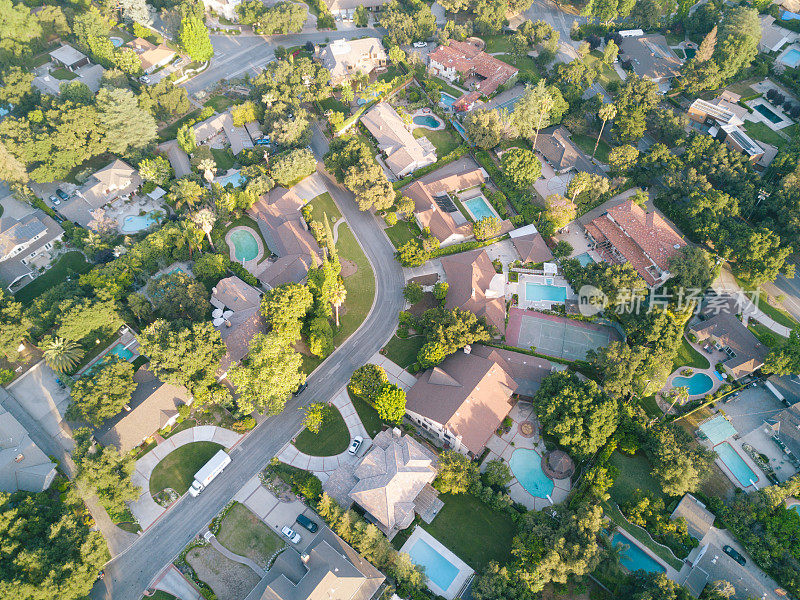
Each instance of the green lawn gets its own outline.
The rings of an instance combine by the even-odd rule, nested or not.
[[[594,149],[597,138],[593,136],[589,136],[581,134],[571,134],[571,140],[589,156],[591,156]],[[605,140],[601,139],[598,145],[595,156],[597,160],[607,164],[609,155],[611,148]]]
[[[743,97],[747,97],[752,96],[757,93],[751,86],[761,81],[761,78],[749,78],[729,84],[726,89]]]
[[[646,456],[641,452],[631,456],[616,451],[611,458],[611,464],[617,468],[619,472],[610,491],[611,498],[618,503],[628,502],[633,496],[634,492],[638,489],[652,493],[655,497],[663,497],[663,493],[659,484],[651,475],[652,467]]]
[[[70,81],[78,78],[78,75],[64,68],[59,68],[52,70],[50,74],[55,78],[64,81]]]
[[[446,80],[432,76],[431,79],[437,83],[441,88],[442,91],[456,98],[460,97],[465,93],[458,89],[457,89],[450,84]]]
[[[321,106],[324,112],[330,110],[345,113],[345,116],[349,116],[350,112],[350,108],[349,104],[332,97],[328,97],[330,98],[325,98],[319,101],[320,106]]]
[[[394,335],[385,346],[385,353],[386,357],[399,366],[405,368],[415,363],[417,354],[424,344],[426,339],[422,336],[415,336],[403,339]]]
[[[780,148],[782,146],[790,142],[763,122],[751,122],[747,121],[745,125],[745,129],[748,135],[754,139]]]
[[[222,520],[217,538],[221,544],[231,551],[239,555],[247,557],[263,567],[267,566],[268,561],[275,552],[284,545],[283,541],[260,519],[245,506],[237,502],[230,509]]]
[[[435,131],[419,127],[413,130],[414,138],[425,137],[436,147],[437,158],[441,158],[448,155],[460,145],[460,138],[456,138],[456,136],[447,129]]]
[[[655,399],[655,395],[652,395],[639,399],[639,403],[644,409],[648,416],[652,418],[657,417],[663,417],[663,412],[659,407]]]
[[[748,328],[759,341],[767,347],[771,348],[779,346],[786,339],[776,333],[775,333],[759,322],[752,319],[748,323]]]
[[[766,300],[767,294],[762,292],[761,296],[763,299],[759,300],[757,307],[768,316],[777,322],[791,329],[797,326],[798,322],[786,311],[772,305]]]
[[[342,216],[341,213],[330,194],[327,192],[313,199],[309,204],[312,209],[312,219],[322,222],[326,213],[332,226]]]
[[[218,173],[223,174],[229,169],[233,167],[236,162],[236,160],[230,149],[228,148],[223,149],[211,148],[211,152],[217,167]]]
[[[181,495],[187,491],[193,481],[194,475],[215,454],[224,447],[216,443],[203,441],[201,442],[193,442],[177,448],[156,465],[152,472],[149,485],[151,494],[154,495],[168,487],[172,488]]]
[[[444,506],[431,523],[420,525],[427,531],[474,569],[478,571],[483,570],[492,559],[502,565],[508,563],[511,558],[511,543],[516,531],[516,525],[507,513],[493,510],[473,496],[466,494],[457,495],[443,494],[439,496],[444,502]]]
[[[200,115],[200,109],[196,109],[186,114],[171,124],[163,128],[159,132],[159,141],[164,141],[171,140],[176,138],[178,129],[185,123],[196,118]]]
[[[15,295],[15,299],[25,305],[51,288],[65,281],[67,277],[73,274],[82,274],[87,272],[93,268],[91,264],[87,263],[82,253],[78,251],[72,251],[66,253],[48,270],[33,281],[18,291]]]
[[[383,423],[378,414],[377,410],[364,400],[352,394],[348,388],[348,394],[362,423],[370,436],[373,437],[383,429]]]
[[[530,76],[534,76],[538,77],[540,74],[539,68],[535,60],[531,57],[526,55],[516,59],[512,54],[502,54],[494,57],[506,63],[516,67],[521,72],[527,72]]]
[[[692,347],[687,339],[684,337],[673,362],[673,371],[681,367],[686,367],[696,369],[705,369],[710,367],[710,364],[706,357]]]
[[[587,65],[593,66],[599,70],[598,79],[598,83],[605,88],[613,81],[620,82],[621,80],[617,72],[609,65],[603,63],[601,59],[602,53],[598,51],[594,51],[587,56],[584,60]]]
[[[409,241],[417,238],[420,234],[419,228],[414,221],[409,222],[401,219],[393,226],[384,230],[394,246],[398,248]]]
[[[489,54],[500,52],[510,52],[512,48],[510,36],[503,34],[496,35],[487,35],[482,37],[486,45],[485,50],[484,51]]]
[[[216,112],[220,113],[224,111],[229,107],[234,104],[234,101],[227,97],[223,95],[218,95],[211,98],[204,103],[204,106],[211,106]]]
[[[313,456],[334,456],[346,450],[350,441],[350,435],[346,424],[339,411],[332,406],[329,414],[325,420],[319,433],[315,434],[305,428],[298,436],[294,443],[295,447],[303,453]]]

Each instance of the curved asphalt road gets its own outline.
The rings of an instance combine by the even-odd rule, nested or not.
[[[106,566],[104,579],[97,582],[91,596],[94,600],[139,600],[153,579],[203,528],[228,502],[245,483],[266,466],[269,461],[300,428],[303,415],[298,408],[311,402],[328,400],[347,383],[353,371],[364,364],[389,340],[395,329],[399,312],[403,306],[402,289],[404,281],[401,268],[394,258],[394,251],[375,216],[358,210],[351,193],[326,176],[329,190],[369,259],[375,273],[376,293],[372,310],[359,329],[308,377],[308,387],[299,398],[291,399],[282,413],[260,424],[231,452],[232,462],[200,496],[194,498],[186,494],[131,546]],[[326,144],[317,131],[314,145],[319,157]]]

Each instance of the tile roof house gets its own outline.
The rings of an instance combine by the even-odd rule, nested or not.
[[[94,435],[102,445],[113,445],[123,454],[138,446],[158,430],[175,423],[178,416],[178,407],[183,404],[192,404],[193,398],[185,387],[163,383],[145,367],[141,367],[133,376],[137,385],[128,404],[129,410],[125,410],[109,421]]]
[[[15,217],[5,210],[0,218],[0,282],[7,290],[18,289],[33,279],[39,267],[48,267],[53,257],[52,252],[55,242],[62,239],[64,231],[56,221],[39,209],[32,209],[29,213]],[[2,204],[11,203],[19,204],[12,197],[3,200]]]
[[[210,301],[215,310],[212,314],[214,324],[227,348],[226,356],[222,359],[219,371],[221,380],[226,374],[231,364],[242,360],[249,351],[250,343],[254,336],[267,331],[266,322],[260,310],[261,300],[261,292],[234,275],[220,280],[212,290]]]
[[[669,89],[671,79],[678,75],[683,62],[670,48],[665,36],[658,34],[623,37],[620,47],[620,63],[629,63],[634,72],[641,77],[649,79],[658,85],[661,92]]]
[[[701,311],[700,316],[702,320],[692,323],[688,329],[697,336],[698,343],[711,342],[719,349],[724,351],[729,357],[723,363],[724,367],[736,380],[751,373],[761,367],[769,351],[749,330],[737,317],[738,303],[732,296],[724,296],[721,302],[707,303]]]
[[[585,224],[585,230],[595,245],[595,249],[606,261],[619,264],[630,263],[636,270],[649,287],[657,287],[669,278],[669,261],[687,245],[678,232],[662,217],[654,211],[648,213],[630,199],[611,207],[600,216]]]
[[[789,408],[781,411],[772,417],[767,421],[767,425],[772,429],[775,435],[786,447],[794,456],[796,462],[800,462],[800,403],[796,403]]]
[[[133,49],[138,55],[142,68],[145,73],[149,73],[159,67],[166,65],[176,56],[177,53],[164,44],[156,45],[142,38],[136,38],[125,45]]]
[[[355,40],[339,39],[320,49],[318,55],[320,61],[331,74],[331,84],[337,85],[347,80],[354,74],[358,72],[369,74],[376,69],[387,66],[387,55],[380,40],[374,37]]]
[[[309,231],[301,213],[301,209],[305,203],[295,192],[277,186],[263,196],[248,210],[248,214],[255,219],[268,247],[279,258],[267,264],[256,275],[263,284],[272,287],[291,282],[301,282],[306,276],[309,269],[317,264],[321,255],[321,251],[317,243]]]
[[[715,515],[708,510],[705,505],[690,494],[685,494],[670,516],[670,520],[674,520],[682,518],[686,521],[688,534],[698,540],[702,540],[711,528],[715,519]]]
[[[57,64],[70,71],[74,71],[79,68],[90,64],[90,60],[86,55],[67,44],[63,45],[49,53],[52,60]]]
[[[423,372],[415,383],[407,392],[406,412],[414,422],[455,450],[478,457],[488,441],[512,408],[511,397],[518,387],[511,374],[512,369],[501,355],[492,348],[485,357],[471,353],[471,349],[466,348],[449,356],[439,365]]]
[[[543,156],[556,173],[561,174],[573,171],[581,171],[600,175],[604,175],[603,171],[591,161],[590,157],[583,152],[570,138],[571,134],[567,129],[560,125],[543,129],[538,133],[536,150]]]
[[[396,177],[401,178],[421,168],[434,163],[437,159],[435,148],[427,140],[423,141],[414,137],[406,124],[391,105],[385,102],[381,102],[377,104],[362,117],[361,121],[376,140],[379,148],[386,155],[385,162],[388,167]]]
[[[107,166],[91,175],[81,188],[59,206],[57,210],[64,217],[85,227],[92,221],[92,212],[121,197],[135,193],[142,184],[138,171],[123,161],[116,159]]]
[[[415,502],[420,493],[435,479],[437,472],[435,455],[410,436],[402,434],[400,429],[385,430],[376,435],[368,452],[352,472],[357,481],[348,496],[366,510],[377,522],[379,526],[386,533],[407,528],[413,522],[416,511]]]
[[[463,217],[448,195],[463,190],[481,185],[487,180],[484,171],[478,167],[463,172],[432,179],[428,177],[418,180],[401,190],[403,195],[413,200],[415,205],[414,212],[416,220],[421,228],[428,227],[433,235],[445,246],[465,240],[472,235],[472,226]]]
[[[465,41],[450,40],[447,45],[440,45],[429,56],[429,70],[433,75],[442,77],[454,83],[460,76],[465,80],[472,80],[471,91],[461,96],[452,106],[457,110],[470,110],[476,101],[482,96],[488,97],[496,91],[501,86],[514,79],[518,73],[518,69],[488,54],[475,44]]]
[[[0,404],[0,492],[11,493],[18,491],[40,492],[48,489],[56,474],[56,466],[40,448],[32,441],[28,432],[16,419],[13,415]],[[6,395],[6,391],[2,390],[0,395]]]
[[[553,256],[547,244],[537,230],[535,225],[531,224],[517,229],[510,232],[511,240],[523,264],[532,263],[541,263],[553,260]]]
[[[322,527],[302,555],[291,547],[279,554],[266,575],[244,600],[370,600],[376,596],[385,578],[382,573],[364,559],[350,546],[326,527]]]
[[[497,273],[485,249],[478,249],[442,257],[441,262],[449,287],[446,299],[446,308],[451,310],[457,307],[471,312],[483,318],[501,334],[505,332],[506,305],[505,300],[505,276],[501,273]]]
[[[336,16],[351,17],[359,5],[363,5],[367,9],[373,10],[381,7],[390,0],[323,0],[332,14]]]

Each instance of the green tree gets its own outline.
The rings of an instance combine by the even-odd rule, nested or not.
[[[172,174],[172,170],[169,161],[162,156],[155,156],[150,158],[146,158],[139,164],[138,168],[140,176],[145,180],[160,186],[165,185],[169,180]]]
[[[177,132],[177,141],[182,150],[188,154],[193,153],[197,147],[196,142],[196,137],[193,126],[187,123],[179,128]]]
[[[419,325],[427,341],[418,355],[418,360],[424,369],[439,363],[447,356],[466,346],[491,339],[491,328],[485,320],[468,311],[456,307],[452,310],[437,308],[431,309],[425,312],[420,319]]]
[[[647,118],[651,111],[657,107],[661,97],[655,83],[648,79],[633,75],[628,77],[621,87],[618,95],[615,99],[617,112],[614,127],[617,137],[621,142],[626,143],[638,141],[645,134]]]
[[[270,167],[270,174],[280,186],[288,187],[316,171],[316,159],[312,152],[307,148],[300,148],[291,151],[274,160]]]
[[[800,374],[800,330],[794,329],[790,334],[788,342],[771,350],[762,367],[762,371],[766,373],[773,373],[779,375],[796,374]]]
[[[577,209],[574,203],[570,200],[559,194],[551,194],[545,200],[545,210],[543,214],[545,219],[550,223],[554,231],[561,230],[576,218],[577,214]]]
[[[513,476],[508,465],[500,459],[494,459],[487,463],[483,476],[487,484],[495,488],[502,489],[506,487],[510,483],[513,478]]]
[[[109,150],[114,153],[125,154],[131,149],[142,149],[157,138],[157,130],[155,120],[150,113],[139,108],[137,100],[130,90],[103,88],[98,92],[96,102],[97,109],[105,127],[106,143]]]
[[[634,146],[629,144],[625,144],[612,149],[609,155],[609,165],[614,172],[622,174],[629,172],[632,168],[636,166],[639,155],[638,149]]]
[[[73,370],[77,365],[84,354],[79,344],[72,340],[56,337],[45,342],[41,348],[45,362],[55,371],[59,373],[64,373]]]
[[[542,164],[532,151],[520,148],[515,148],[503,153],[501,161],[501,168],[504,174],[511,182],[514,187],[520,191],[527,191],[542,174]]]
[[[603,104],[599,110],[598,115],[602,123],[592,154],[592,159],[594,159],[603,131],[607,121],[613,119],[616,115],[617,111],[615,106],[612,104]]]
[[[409,282],[405,287],[403,291],[403,295],[406,300],[413,305],[419,302],[423,299],[424,293],[420,284],[415,282]]]
[[[603,51],[603,62],[608,65],[612,65],[617,59],[619,54],[619,48],[617,44],[612,40],[608,40],[605,47]]]
[[[653,467],[652,474],[660,483],[665,494],[672,496],[681,496],[686,493],[695,492],[703,477],[712,466],[714,453],[698,447],[692,448],[690,436],[678,426],[673,424],[663,424],[651,430],[646,444],[646,448]]]
[[[180,44],[193,61],[203,62],[207,61],[214,55],[214,50],[212,46],[207,28],[201,19],[193,15],[187,15],[182,19],[178,35]]]
[[[410,240],[398,248],[397,255],[399,262],[406,267],[415,267],[420,266],[426,262],[430,257],[430,252],[426,251],[420,243],[415,240]]]
[[[133,456],[127,455],[121,456],[114,446],[108,446],[97,450],[93,453],[87,453],[81,462],[76,480],[77,487],[86,495],[96,493],[101,502],[110,515],[125,515],[128,510],[126,503],[138,499],[141,494],[141,489],[133,484],[131,480],[136,462]]]
[[[480,474],[478,465],[468,459],[465,455],[453,450],[446,450],[439,454],[439,469],[437,477],[433,484],[436,489],[441,493],[457,494],[468,493],[478,482]]]
[[[669,261],[669,269],[671,276],[669,283],[673,288],[682,288],[687,291],[695,289],[703,291],[710,286],[714,278],[714,267],[709,252],[698,246],[686,246]]]
[[[535,86],[528,86],[524,94],[516,104],[512,116],[512,122],[519,135],[532,140],[533,151],[535,151],[539,131],[551,123],[551,112],[556,103],[552,91],[548,89],[544,81],[540,80]]]
[[[330,405],[323,403],[317,402],[308,405],[302,409],[304,413],[303,426],[311,432],[315,434],[319,433],[325,420],[329,417],[332,411]]]
[[[374,364],[369,363],[355,370],[351,377],[347,388],[355,395],[374,405],[380,391],[388,382],[388,378],[383,368]]]
[[[479,148],[490,149],[498,145],[503,139],[505,135],[505,127],[500,114],[497,110],[477,109],[469,112],[464,120],[464,127],[470,140]]]
[[[473,223],[473,234],[477,240],[485,240],[497,236],[500,232],[502,224],[499,218],[492,216],[487,216]]]
[[[175,273],[162,276],[150,282],[147,288],[148,294],[154,301],[156,311],[162,318],[172,321],[184,319],[190,321],[201,321],[207,316],[210,309],[209,300],[210,296],[206,288],[191,276],[184,273]]]
[[[405,413],[406,395],[403,389],[394,384],[386,383],[380,389],[375,399],[374,404],[380,418],[385,421],[397,423],[401,422]]]
[[[192,271],[195,277],[207,287],[212,287],[217,284],[220,280],[226,276],[228,270],[229,262],[228,258],[219,254],[205,253],[196,259],[192,267]]]
[[[10,361],[14,362],[19,355],[19,346],[28,336],[32,326],[32,322],[24,312],[23,304],[15,301],[12,296],[0,289],[0,352]]]
[[[130,400],[132,394],[136,387],[133,377],[134,373],[133,365],[127,361],[119,360],[105,361],[101,367],[77,380],[72,388],[71,403],[67,413],[69,418],[75,420],[82,419],[95,426],[100,426],[104,420],[111,418],[117,415]]]

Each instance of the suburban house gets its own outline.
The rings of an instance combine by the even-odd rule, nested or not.
[[[191,174],[191,163],[188,155],[180,146],[176,140],[169,140],[158,145],[157,150],[164,155],[168,159],[177,179]]]
[[[62,68],[68,70],[76,77],[70,81],[56,77],[47,70],[34,78],[32,85],[43,93],[58,96],[62,85],[74,82],[84,83],[94,94],[100,90],[102,76],[105,70],[100,64],[92,64],[86,55],[71,46],[65,44],[49,53],[52,67],[56,69]]]
[[[54,243],[62,239],[64,231],[56,221],[42,211],[21,203],[10,196],[0,201],[3,211],[0,217],[0,284],[11,292],[20,288],[36,277],[38,269],[48,268],[53,257]]]
[[[630,198],[607,209],[603,214],[584,225],[587,236],[597,252],[608,262],[620,264],[628,263],[632,265],[649,287],[654,288],[662,284],[670,277],[669,262],[675,256],[687,245],[678,232],[659,214],[654,211],[647,212]]]
[[[687,493],[683,497],[670,516],[670,520],[682,519],[686,522],[688,534],[698,540],[702,540],[710,530],[715,520],[715,515],[709,511],[705,505],[692,495]]]
[[[709,102],[699,98],[692,102],[687,112],[688,117],[695,122],[711,125],[713,124],[743,126],[745,122],[731,107],[727,106],[728,102],[722,103],[722,97]]]
[[[0,492],[11,493],[19,491],[40,492],[48,488],[56,475],[56,464],[32,441],[28,432],[16,419],[13,415],[0,404]],[[1,390],[0,397],[7,396],[6,391]]]
[[[479,456],[487,443],[512,408],[511,398],[518,386],[511,374],[511,367],[499,353],[490,348],[484,357],[473,352],[470,346],[449,356],[439,365],[423,372],[415,383],[407,392],[406,413],[412,421],[447,447],[474,457]]]
[[[67,219],[85,227],[93,220],[92,212],[121,197],[129,196],[138,190],[142,182],[137,170],[121,160],[117,159],[88,178],[84,185],[58,207],[57,211]]]
[[[232,153],[236,155],[246,149],[253,148],[255,140],[251,139],[250,135],[245,127],[235,127],[230,110],[212,116],[194,126],[196,145],[208,145],[214,147],[229,145]]]
[[[347,80],[358,71],[368,75],[377,69],[384,68],[387,63],[387,55],[380,40],[375,37],[353,40],[339,39],[320,49],[318,55],[320,61],[326,69],[330,72],[332,85],[337,85]]]
[[[416,220],[421,228],[428,227],[433,236],[437,238],[442,246],[446,246],[463,241],[472,236],[472,226],[458,209],[451,198],[451,194],[482,185],[486,180],[486,174],[481,168],[474,166],[453,174],[442,175],[442,170],[438,170],[421,178],[403,189],[402,194],[415,202],[414,212]],[[445,169],[444,172],[451,173],[453,169]]]
[[[546,242],[533,224],[532,224],[515,229],[509,233],[512,242],[520,258],[521,264],[535,264],[552,261],[553,257],[552,253]]]
[[[766,421],[767,424],[773,432],[774,436],[794,458],[793,462],[796,466],[800,466],[800,403],[795,403],[790,407],[781,411]]]
[[[367,511],[371,520],[391,538],[394,532],[407,528],[412,524],[416,513],[426,513],[434,503],[439,503],[438,494],[430,485],[437,475],[436,456],[409,435],[403,435],[399,428],[385,430],[376,435],[368,452],[353,471],[356,482],[349,494],[350,498]]]
[[[415,138],[406,124],[391,105],[385,102],[381,102],[376,105],[362,117],[361,121],[376,140],[379,148],[385,155],[386,165],[397,178],[401,178],[421,168],[436,162],[437,158],[435,148],[427,138]]]
[[[558,175],[570,172],[586,172],[601,175],[605,173],[570,139],[571,133],[562,125],[541,129],[537,138],[536,150],[547,162]]]
[[[67,44],[63,45],[49,53],[54,64],[73,72],[80,68],[90,64],[90,60],[86,55]]]
[[[797,13],[800,13],[800,0],[773,0],[773,3],[778,5],[786,11]]]
[[[232,21],[238,21],[239,16],[235,8],[240,4],[242,0],[203,0],[206,9],[212,11],[218,15]]]
[[[302,554],[291,547],[278,554],[267,573],[244,600],[319,600],[328,599],[371,600],[376,597],[385,578],[382,573],[364,559],[352,548],[327,527],[322,527]]]
[[[641,30],[629,30],[630,35],[626,35],[621,31],[622,38],[619,60],[626,69],[632,69],[638,76],[649,79],[658,85],[660,91],[664,92],[668,90],[674,77],[678,75],[683,63],[670,47],[664,35],[656,34],[644,35]]]
[[[518,69],[486,53],[478,45],[465,41],[450,40],[447,45],[440,45],[429,56],[429,70],[432,75],[444,78],[451,82],[455,82],[460,79],[471,91],[463,95],[453,103],[454,110],[469,111],[481,96],[489,97],[502,86],[517,77]]]
[[[145,73],[150,73],[156,69],[169,63],[177,54],[163,43],[156,45],[142,38],[136,38],[125,45],[133,49],[138,55],[142,68]]]
[[[709,102],[698,98],[689,107],[687,114],[691,120],[704,126],[704,131],[724,143],[733,150],[744,155],[753,163],[762,162],[765,168],[775,155],[770,152],[770,156],[764,164],[767,145],[757,142],[748,136],[743,129],[744,123],[742,110],[736,103],[740,97],[735,94],[726,91],[719,97]]]
[[[260,270],[255,274],[261,282],[271,288],[285,283],[300,282],[306,277],[309,269],[320,262],[321,251],[316,241],[309,231],[306,222],[302,216],[301,210],[305,203],[295,192],[277,186],[263,196],[248,210],[248,214],[255,219],[268,247],[278,259],[259,265]]]
[[[749,330],[737,317],[738,302],[733,296],[722,296],[719,301],[708,302],[703,306],[698,321],[690,324],[689,330],[696,336],[699,344],[708,344],[728,355],[722,361],[724,368],[735,380],[751,373],[761,367],[769,351]]]
[[[323,0],[330,11],[335,17],[340,17],[345,20],[350,20],[353,16],[356,8],[360,5],[372,11],[377,10],[390,0]]]
[[[186,388],[164,383],[145,367],[141,367],[134,375],[134,380],[137,384],[130,401],[123,411],[111,420],[107,421],[95,435],[97,441],[105,446],[114,445],[123,455],[140,445],[157,431],[165,427],[173,425],[177,420],[179,407],[184,404],[190,405],[194,399]]]
[[[468,252],[464,252],[442,257],[441,262],[449,287],[446,299],[446,309],[451,310],[457,307],[483,318],[501,334],[505,332],[506,309],[505,290],[505,275],[496,271],[485,249],[477,249]]]
[[[761,38],[759,42],[759,51],[767,53],[779,51],[785,45],[797,40],[800,36],[793,32],[780,26],[775,24],[776,18],[770,15],[763,15],[760,17],[761,31]]]
[[[212,316],[214,326],[219,331],[227,349],[226,356],[222,359],[219,371],[219,379],[224,378],[231,364],[242,360],[249,351],[250,343],[254,336],[267,331],[265,320],[260,311],[261,292],[236,276],[221,279],[213,289],[210,301],[213,307]]]

